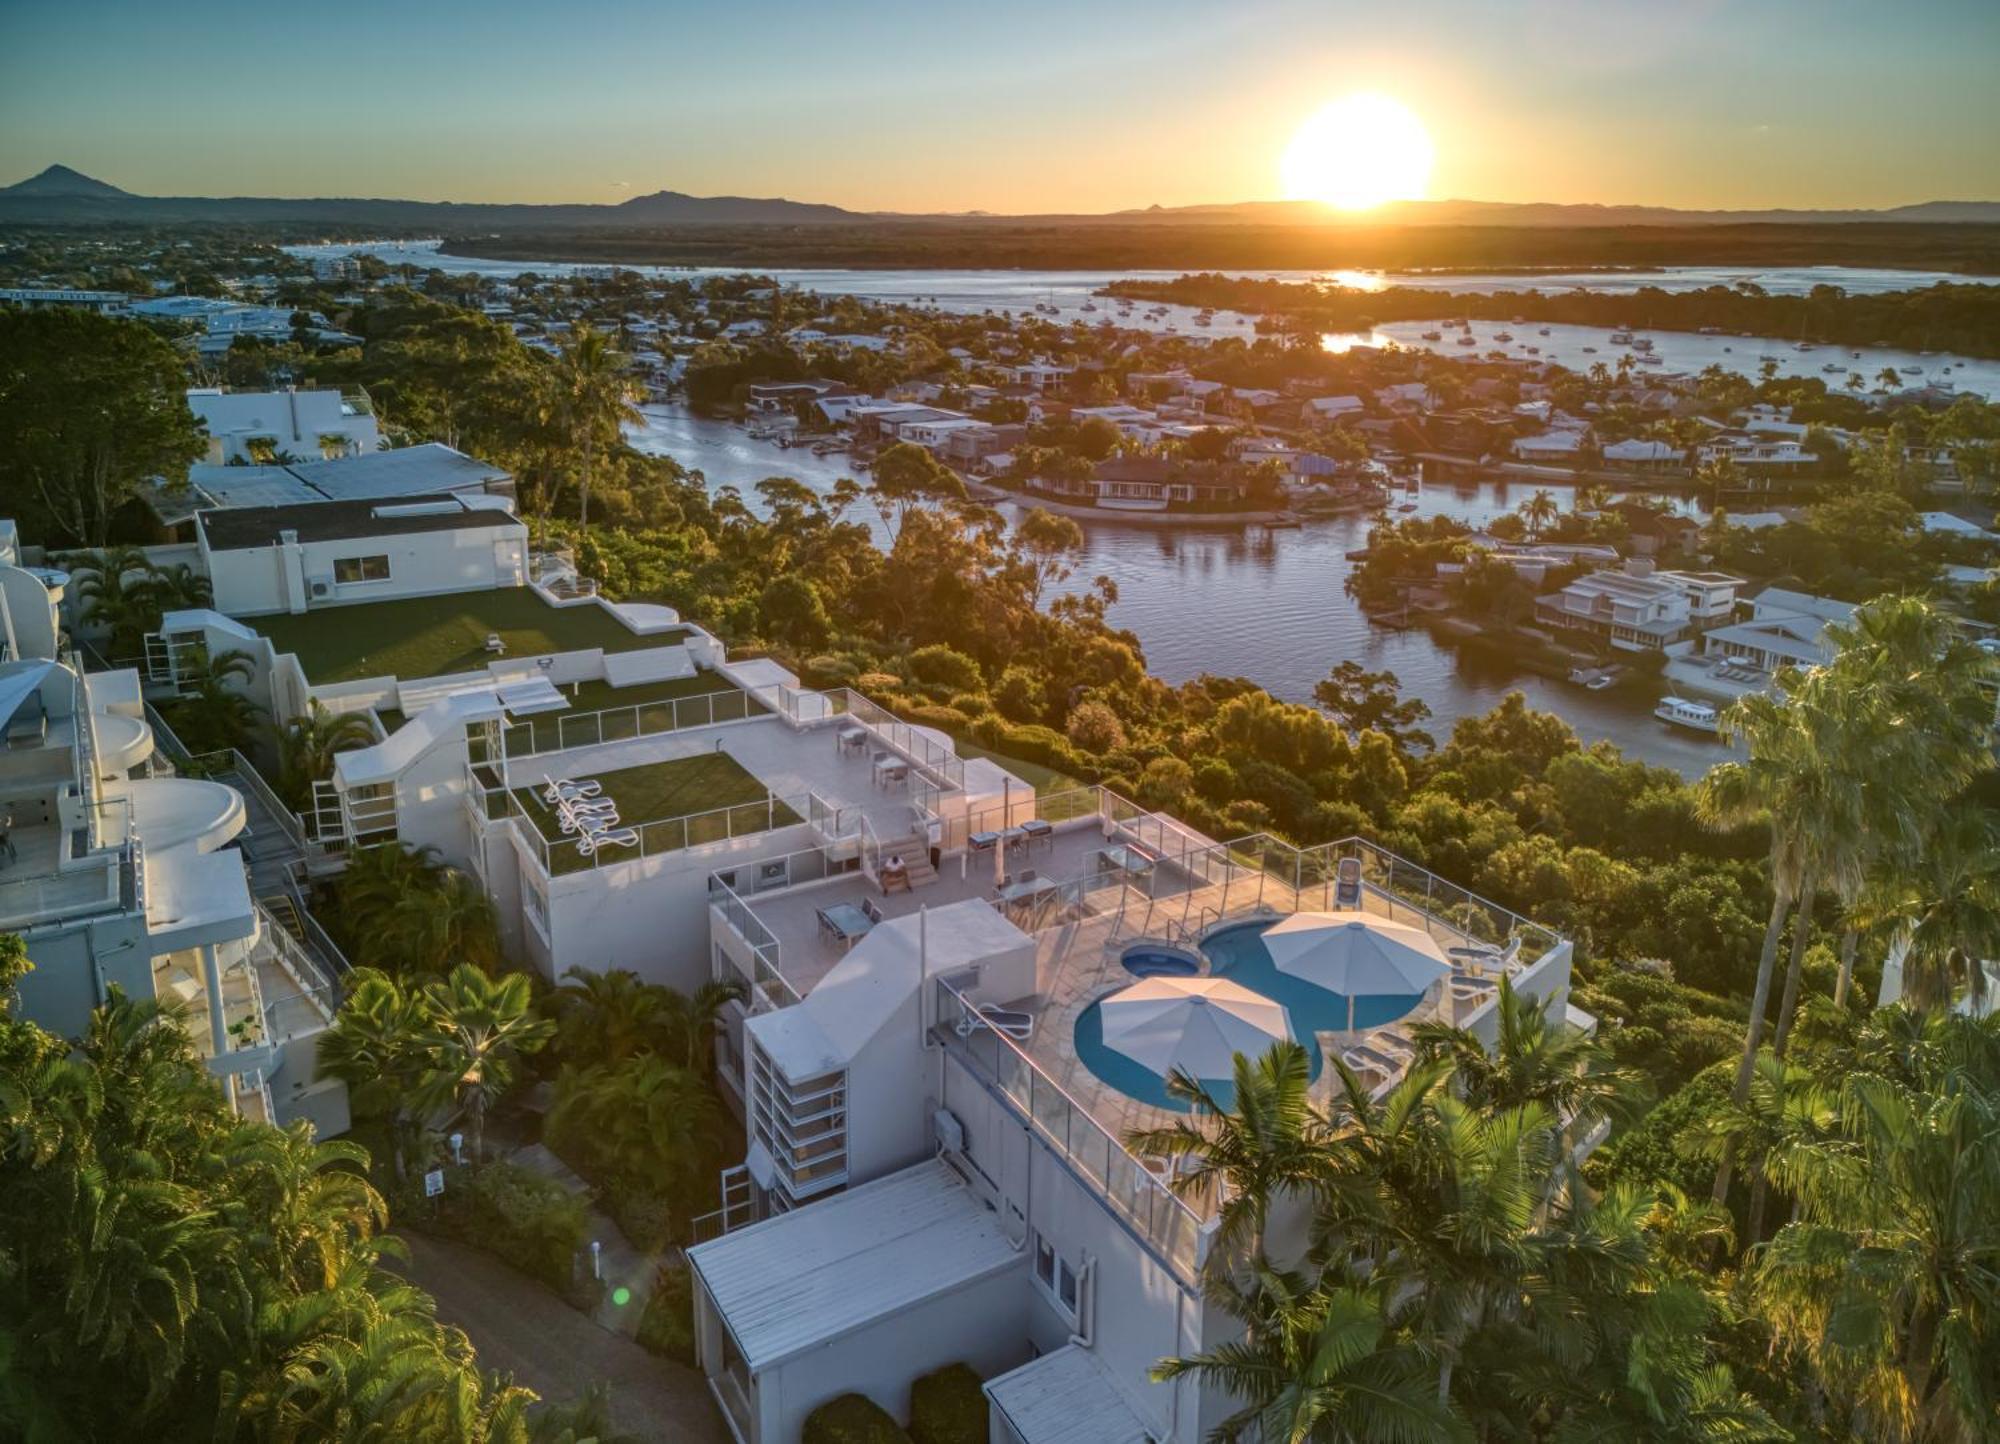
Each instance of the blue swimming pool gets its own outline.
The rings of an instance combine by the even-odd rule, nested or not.
[[[1201,960],[1198,955],[1186,950],[1159,943],[1141,942],[1130,947],[1121,956],[1121,962],[1126,971],[1139,978],[1162,976],[1188,977],[1201,973]]]
[[[1278,971],[1261,939],[1271,923],[1262,921],[1231,926],[1211,934],[1201,943],[1211,976],[1225,977],[1286,1007],[1295,1038],[1307,1047],[1312,1078],[1318,1078],[1324,1061],[1313,1034],[1348,1028],[1348,998]],[[1077,1056],[1100,1080],[1135,1100],[1168,1110],[1186,1112],[1188,1107],[1168,1097],[1162,1077],[1104,1044],[1099,1003],[1093,1003],[1078,1016],[1073,1039]],[[1358,1029],[1378,1027],[1403,1017],[1421,1002],[1422,994],[1396,997],[1360,997],[1355,1000],[1354,1026]],[[1188,961],[1186,954],[1159,944],[1140,945],[1120,961],[1140,976],[1152,976],[1132,966],[1149,954],[1176,955],[1178,961]],[[1233,1087],[1228,1080],[1205,1080],[1224,1107],[1233,1105]]]

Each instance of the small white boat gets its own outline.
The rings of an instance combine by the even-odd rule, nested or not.
[[[1470,334],[1465,334],[1457,338],[1457,345],[1468,347],[1477,345],[1476,338]]]
[[[1514,339],[1511,333],[1503,331],[1495,333],[1494,340],[1501,343],[1511,343]]]
[[[1656,717],[1669,724],[1712,735],[1719,732],[1719,711],[1713,706],[1674,696],[1664,696],[1653,712]]]
[[[1438,342],[1442,340],[1442,336],[1441,332],[1435,330],[1432,330],[1421,333],[1421,339],[1427,342]]]
[[[1582,348],[1583,354],[1597,354],[1597,348],[1590,346],[1586,346]]]
[[[1541,327],[1538,332],[1539,335],[1546,337],[1551,335],[1551,329],[1548,327]]]
[[[1633,339],[1632,332],[1620,330],[1612,332],[1609,338],[1610,343],[1614,345],[1632,345]]]

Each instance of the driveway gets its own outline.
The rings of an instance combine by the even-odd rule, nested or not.
[[[477,1349],[483,1369],[504,1371],[551,1402],[572,1402],[592,1383],[606,1381],[617,1428],[638,1438],[672,1444],[730,1444],[730,1436],[704,1380],[697,1372],[648,1353],[631,1339],[609,1331],[489,1254],[453,1242],[402,1232],[409,1254],[408,1266],[394,1265],[436,1300],[438,1319],[463,1330]]]

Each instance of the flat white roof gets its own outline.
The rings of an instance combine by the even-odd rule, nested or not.
[[[1010,1245],[995,1215],[944,1162],[933,1160],[689,1249],[687,1256],[753,1372],[768,1368],[936,1296],[1024,1264],[1025,1256]]]
[[[1148,1444],[1152,1435],[1118,1390],[1092,1352],[1070,1344],[996,1378],[983,1387],[989,1399],[998,1406],[1024,1444]]]

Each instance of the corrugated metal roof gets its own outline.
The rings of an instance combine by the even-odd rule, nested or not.
[[[988,1382],[984,1389],[1025,1444],[1147,1444],[1152,1435],[1091,1351],[1071,1344]]]
[[[763,1369],[960,1286],[1026,1263],[1003,1235],[997,1218],[944,1162],[931,1161],[692,1248],[687,1255],[726,1322],[752,1371]]]

